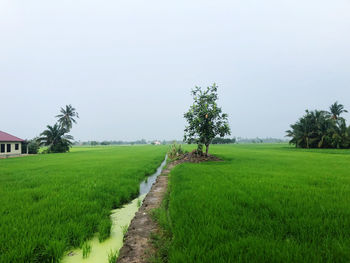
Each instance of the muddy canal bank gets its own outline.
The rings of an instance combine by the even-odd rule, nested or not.
[[[151,189],[145,198],[141,207],[132,220],[127,233],[125,236],[123,247],[120,249],[117,263],[146,263],[148,260],[155,252],[151,242],[151,235],[157,231],[158,231],[158,224],[152,220],[151,215],[152,210],[159,207],[167,190],[168,182],[168,176],[171,170],[177,165],[185,162],[196,163],[212,161],[222,161],[219,158],[211,155],[206,156],[202,155],[198,155],[193,152],[191,153],[187,153],[181,156],[178,160],[170,162],[157,178]]]
[[[152,252],[152,246],[150,240],[150,235],[157,230],[157,224],[152,219],[150,214],[152,209],[159,207],[167,190],[168,182],[168,175],[171,169],[179,163],[177,162],[172,162],[167,167],[157,178],[150,191],[146,196],[141,207],[132,220],[127,233],[125,236],[123,247],[121,248],[117,262],[120,263],[137,263],[146,262]]]

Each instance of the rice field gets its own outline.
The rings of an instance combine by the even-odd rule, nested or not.
[[[165,200],[162,208],[157,210],[155,214],[164,231],[163,236],[155,238],[155,242],[158,247],[156,262],[260,262],[350,262],[350,150],[305,150],[292,148],[287,145],[263,145],[235,145],[215,146],[211,147],[211,153],[220,157],[225,161],[196,164],[185,163],[178,166],[171,172],[169,194]]]
[[[74,148],[71,153],[57,154],[48,154],[0,160],[0,263],[15,262],[59,262],[65,252],[74,247],[80,247],[97,232],[101,241],[105,240],[110,235],[111,222],[109,217],[111,209],[119,207],[137,195],[139,190],[139,184],[145,176],[153,173],[163,160],[167,149],[165,146],[124,146],[120,147]]]

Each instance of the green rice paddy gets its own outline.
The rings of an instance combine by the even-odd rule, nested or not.
[[[58,262],[66,251],[74,247],[80,247],[98,231],[100,241],[109,237],[111,225],[110,214],[111,209],[119,207],[138,195],[139,184],[146,175],[153,173],[163,160],[167,149],[163,146],[124,146],[120,147],[73,148],[72,152],[63,154],[48,154],[0,160],[0,263],[15,262]]]
[[[163,204],[163,208],[156,211],[156,215],[164,230],[158,251],[158,261],[167,262],[226,262],[350,262],[350,150],[305,150],[292,148],[287,145],[270,145],[237,145],[215,146],[211,147],[211,153],[220,157],[225,161],[196,164],[185,163],[178,166],[170,173],[170,192]]]
[[[336,262],[350,262],[350,150],[317,150],[297,149],[284,144],[247,145],[224,145],[211,147],[211,153],[222,158],[224,161],[196,164],[185,163],[178,166],[171,172],[169,191],[162,208],[155,212],[164,232],[159,244],[157,261],[166,262]],[[109,237],[111,225],[110,210],[118,207],[137,196],[140,182],[148,174],[154,172],[164,158],[167,146],[123,146],[118,147],[73,148],[72,152],[64,154],[50,154],[0,160],[0,262],[59,262],[64,253],[75,247],[81,247],[97,233],[101,242]]]

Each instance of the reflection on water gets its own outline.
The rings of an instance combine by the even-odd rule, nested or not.
[[[156,178],[160,175],[162,170],[166,164],[167,157],[167,155],[165,159],[162,163],[157,169],[157,171],[152,175],[148,177],[140,184],[140,188],[139,193],[140,191],[140,196],[148,193],[150,190],[153,184],[156,180]]]

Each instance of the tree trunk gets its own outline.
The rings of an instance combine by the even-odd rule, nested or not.
[[[206,156],[208,156],[209,146],[209,145],[210,144],[206,145]]]

